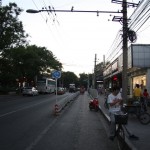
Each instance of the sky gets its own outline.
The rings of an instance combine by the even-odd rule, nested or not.
[[[105,13],[99,13],[98,17],[96,13],[79,13],[71,12],[73,13],[59,12],[51,13],[43,12],[35,14],[26,13],[26,9],[35,9],[41,10],[44,6],[44,8],[49,6],[52,8],[53,6],[55,10],[71,10],[72,6],[74,7],[74,10],[107,11],[113,11],[117,12],[122,10],[121,4],[112,3],[111,0],[2,0],[2,6],[6,5],[10,2],[15,2],[18,6],[24,10],[21,14],[19,18],[23,23],[24,29],[30,36],[28,39],[30,42],[30,44],[34,44],[38,46],[43,46],[50,50],[63,65],[63,71],[69,71],[74,72],[77,76],[81,73],[93,73],[95,60],[95,53],[97,56],[96,63],[99,63],[103,61],[104,54],[107,58],[108,53],[110,53],[112,44],[118,32],[122,27],[121,23],[112,21],[113,16],[120,16],[123,14],[115,13],[117,14]],[[128,8],[128,17],[136,9],[131,7],[132,8]],[[148,34],[141,33],[141,37],[150,38]],[[129,2],[133,2],[138,3],[140,0],[128,0]]]

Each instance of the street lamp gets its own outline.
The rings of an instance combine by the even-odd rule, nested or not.
[[[42,11],[38,10],[29,9],[25,11],[28,13],[38,13]]]
[[[69,10],[62,10],[48,9],[37,10],[31,9],[26,10],[27,13],[33,13],[46,12],[78,12],[82,13],[80,12],[87,13],[96,13],[98,17],[99,13],[118,13],[116,14],[121,13],[123,12],[121,11],[101,11],[97,10],[95,11],[81,10],[71,10],[73,9]]]

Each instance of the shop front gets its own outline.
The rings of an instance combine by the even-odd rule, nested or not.
[[[148,85],[147,87],[148,83],[147,80],[149,75],[148,74],[149,70],[148,72],[149,69],[138,69],[138,70],[131,73],[128,79],[129,79],[128,82],[129,80],[128,84],[129,82],[129,89],[130,93],[129,91],[130,94],[129,94],[132,98],[133,94],[133,89],[135,88],[136,84],[140,84],[139,85],[143,92],[146,87],[148,90]]]
[[[141,89],[142,89],[142,92],[146,87],[146,75],[142,75],[134,77],[133,78],[133,82],[132,86],[134,90],[136,84],[139,84]]]

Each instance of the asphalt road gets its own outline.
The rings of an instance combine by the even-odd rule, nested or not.
[[[57,117],[54,114],[55,95],[41,95],[33,97],[29,97],[15,96],[11,98],[5,96],[5,102],[0,100],[0,150],[82,150],[99,150],[117,150],[116,141],[113,142],[108,139],[108,125],[103,117],[100,112],[90,111],[88,107],[88,103],[90,98],[86,92],[84,95],[80,95],[63,110],[61,112]],[[58,96],[58,101],[69,95],[69,93]]]

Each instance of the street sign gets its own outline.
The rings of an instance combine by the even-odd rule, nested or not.
[[[61,76],[61,71],[56,71],[58,70],[52,72],[52,77],[56,79],[60,78]]]

